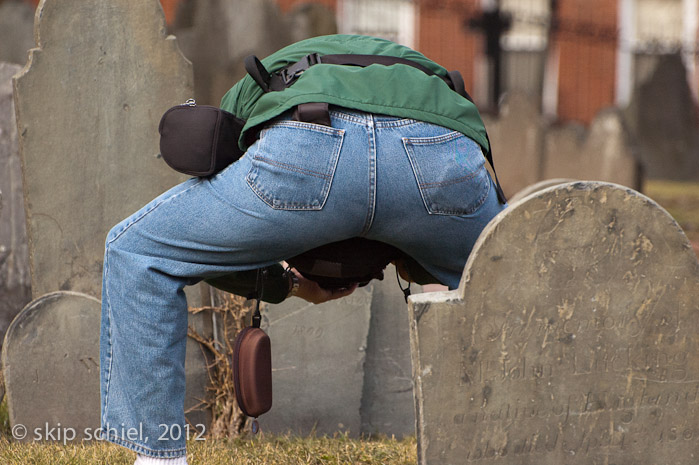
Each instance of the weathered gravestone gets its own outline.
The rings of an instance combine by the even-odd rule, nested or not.
[[[632,143],[619,111],[612,109],[606,109],[599,113],[588,128],[573,124],[557,126],[544,119],[533,101],[521,92],[515,91],[507,94],[503,100],[498,118],[483,117],[492,142],[494,157],[498,175],[508,196],[513,195],[526,187],[543,180],[554,178],[571,178],[612,182],[636,189],[641,189],[641,168],[634,154],[635,147]]]
[[[338,33],[338,29],[335,12],[327,6],[320,3],[307,2],[295,5],[287,14],[289,25],[291,42],[295,42],[309,38],[318,36],[336,34]]]
[[[0,2],[0,61],[18,64],[26,63],[27,51],[34,46],[32,34],[32,29],[34,17],[34,10],[31,4],[23,0],[5,0]]]
[[[530,195],[547,188],[562,184],[576,181],[575,179],[559,178],[554,178],[552,179],[547,179],[530,185],[519,191],[514,195],[508,199],[509,204],[513,204],[522,199]]]
[[[360,410],[364,377],[363,372],[370,318],[371,298],[371,286],[356,290],[352,295],[335,302],[314,305],[297,298],[291,298],[278,305],[269,305],[263,315],[263,327],[270,337],[272,346],[273,382],[273,406],[270,412],[260,417],[259,422],[263,430],[278,433],[308,434],[313,431],[322,434],[331,434],[337,431],[346,431],[357,436],[361,428]]]
[[[198,103],[218,105],[223,95],[241,78],[245,75],[243,60],[248,54],[255,54],[262,58],[292,42],[288,27],[275,0],[209,0],[204,2],[193,0],[183,0],[171,29],[177,35],[180,46],[184,53],[194,63],[194,95]]]
[[[467,263],[458,291],[416,296],[411,299],[411,343],[417,414],[419,464],[590,465],[687,465],[699,463],[699,265],[687,239],[673,219],[654,202],[636,192],[617,185],[579,182],[549,188],[523,199],[495,218],[484,230]]]
[[[635,89],[630,103],[624,112],[629,129],[634,138],[639,141],[639,157],[643,163],[648,178],[661,179],[697,180],[699,176],[699,133],[695,99],[689,86],[687,70],[680,54],[663,55],[659,60],[654,71],[649,78]]]
[[[272,341],[274,404],[272,410],[260,418],[260,424],[267,432],[305,434],[312,431],[321,434],[348,432],[355,436],[359,434],[414,435],[415,427],[408,330],[405,300],[395,280],[395,269],[391,264],[385,271],[385,279],[359,289],[350,297],[316,306],[297,299],[290,299],[280,304],[266,306],[264,324]],[[421,292],[420,286],[412,286],[412,292]]]
[[[23,168],[25,205],[27,209],[30,259],[33,297],[40,303],[45,294],[60,290],[76,291],[95,297],[100,297],[104,241],[110,228],[183,178],[159,160],[157,127],[161,114],[171,106],[183,102],[192,95],[192,66],[182,55],[173,36],[166,36],[163,12],[157,0],[109,2],[76,0],[43,0],[38,7],[35,29],[36,48],[31,49],[27,66],[13,81]],[[206,395],[207,373],[202,352],[196,343],[188,341],[187,362],[187,407],[191,407]],[[72,384],[78,398],[89,411],[99,411],[99,395],[94,397],[91,385]],[[82,322],[85,333],[99,335],[99,317]],[[67,403],[53,406],[69,418],[79,409],[74,405]],[[28,378],[36,369],[28,361],[13,368],[17,374],[22,369]],[[83,338],[80,342],[85,350],[97,350],[96,339]],[[196,412],[188,416],[193,423],[205,423],[207,413]],[[16,412],[32,409],[20,395],[15,402]],[[191,325],[210,328],[201,314],[190,319]],[[19,395],[9,382],[8,396]],[[41,339],[32,339],[33,344],[44,345]],[[61,351],[62,338],[53,349]],[[187,294],[196,300],[196,291]]]
[[[498,176],[508,196],[542,179],[543,171],[543,144],[546,124],[534,102],[522,92],[511,92],[506,95],[501,104],[498,118],[483,116],[493,147],[493,152]]]
[[[30,441],[55,439],[59,441],[93,439],[100,424],[99,395],[99,333],[93,330],[99,325],[100,311],[100,301],[85,294],[63,291],[45,295],[29,304],[12,323],[6,334],[2,357],[10,423],[17,428],[12,432],[16,439]]]
[[[406,318],[407,308],[403,294],[400,290],[396,278],[396,270],[392,264],[385,271],[385,278],[381,281],[372,281],[371,314],[363,376],[363,389],[360,413],[361,417],[361,433],[366,435],[377,434],[400,437],[415,435],[415,421],[413,401],[409,338],[409,326]],[[421,293],[421,286],[411,285],[412,293]]]
[[[641,168],[633,153],[629,134],[625,127],[621,112],[617,109],[609,108],[598,113],[588,129],[572,124],[560,128],[552,127],[546,133],[542,179],[559,178],[570,178],[611,182],[640,190],[642,186]]]
[[[159,159],[157,128],[160,116],[170,106],[183,102],[191,95],[192,81],[191,66],[178,50],[174,36],[166,37],[163,13],[157,1],[86,2],[81,0],[59,1],[44,0],[38,8],[35,36],[37,47],[31,50],[28,65],[15,79],[15,97],[29,231],[33,298],[58,290],[73,290],[97,297],[101,295],[101,271],[106,233],[115,224],[182,179]]]
[[[12,319],[29,302],[31,291],[30,287],[29,262],[22,190],[22,183],[17,133],[12,95],[12,76],[22,68],[18,65],[0,62],[0,189],[4,194],[4,198],[0,200],[0,206],[4,212],[0,224],[0,341]]]

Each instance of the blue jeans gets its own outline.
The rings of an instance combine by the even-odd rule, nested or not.
[[[177,457],[185,454],[185,439],[173,440],[170,434],[159,440],[166,428],[184,430],[185,352],[187,333],[187,305],[183,288],[203,279],[270,265],[323,244],[357,236],[390,243],[419,261],[428,272],[452,288],[457,288],[468,256],[483,227],[502,209],[478,144],[456,132],[424,122],[346,110],[331,111],[332,128],[280,118],[261,132],[260,137],[241,159],[213,177],[191,179],[165,193],[113,228],[107,237],[104,263],[101,338],[101,420],[106,439],[148,456]]]

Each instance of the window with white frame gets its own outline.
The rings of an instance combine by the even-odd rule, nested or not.
[[[506,50],[542,51],[546,48],[550,21],[550,0],[501,0],[500,5],[501,10],[511,16],[512,20],[511,26],[502,39],[501,46]]]
[[[655,68],[658,59],[661,55],[671,53],[681,53],[690,78],[689,83],[695,95],[697,94],[696,73],[696,58],[697,44],[698,0],[620,0],[620,33],[617,92],[617,104],[627,104],[634,86],[646,80]]]
[[[410,47],[415,47],[415,23],[416,19],[415,4],[414,0],[340,0],[338,6],[338,26],[340,33],[366,35],[385,38]]]
[[[500,43],[503,50],[503,92],[515,90],[523,91],[538,100],[541,96],[543,90],[544,72],[551,14],[550,0],[500,0],[500,8],[503,13],[509,15],[511,19],[510,28],[501,39]]]

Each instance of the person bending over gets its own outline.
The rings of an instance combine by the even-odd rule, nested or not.
[[[279,263],[329,243],[357,238],[384,243],[404,255],[398,264],[402,274],[416,282],[436,282],[457,288],[468,256],[482,230],[506,205],[498,185],[491,178],[485,166],[489,145],[484,126],[475,105],[450,87],[447,71],[415,50],[386,40],[363,36],[332,35],[313,38],[290,45],[262,60],[263,68],[273,74],[313,53],[321,60],[292,75],[293,84],[281,89],[263,89],[265,83],[248,75],[229,89],[219,106],[247,121],[239,144],[245,155],[213,176],[192,178],[164,193],[110,230],[106,241],[103,274],[101,336],[101,424],[104,438],[138,453],[137,463],[186,464],[186,439],[162,438],[164,429],[184,428],[185,350],[187,335],[187,304],[183,288],[204,280],[217,287],[245,296],[254,290],[256,269],[266,269],[263,300],[278,302],[293,294],[315,304],[352,294],[357,284],[326,289],[294,269],[284,269]],[[399,63],[358,66],[324,63],[322,56],[339,54],[397,57],[419,64],[420,68]],[[320,124],[298,114],[307,103],[329,104]]]

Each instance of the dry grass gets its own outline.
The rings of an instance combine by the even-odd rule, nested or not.
[[[379,439],[365,440],[351,439],[343,435],[332,437],[307,437],[267,436],[262,433],[253,439],[209,440],[188,443],[188,461],[190,465],[243,465],[276,464],[282,465],[319,464],[412,465],[416,463],[416,440],[412,438],[399,441],[395,439]],[[109,443],[99,442],[71,444],[41,443],[19,444],[0,437],[0,462],[4,465],[61,465],[65,464],[80,465],[106,464],[111,465],[132,465],[136,454],[121,447]]]
[[[220,323],[220,331],[212,337],[205,337],[200,334],[190,327],[188,333],[189,337],[199,342],[210,361],[208,366],[209,382],[208,394],[206,399],[190,410],[205,409],[212,412],[212,422],[207,429],[209,437],[213,439],[232,438],[240,436],[246,426],[246,418],[236,403],[232,368],[230,362],[234,348],[234,340],[237,333],[245,327],[245,323],[254,310],[253,304],[242,297],[211,289],[214,293],[216,305],[211,307],[189,308],[190,312],[195,314],[204,311],[210,311],[216,314]]]
[[[652,180],[646,182],[643,189],[644,193],[655,201],[668,211],[679,224],[692,242],[699,242],[699,182],[681,182]]]

